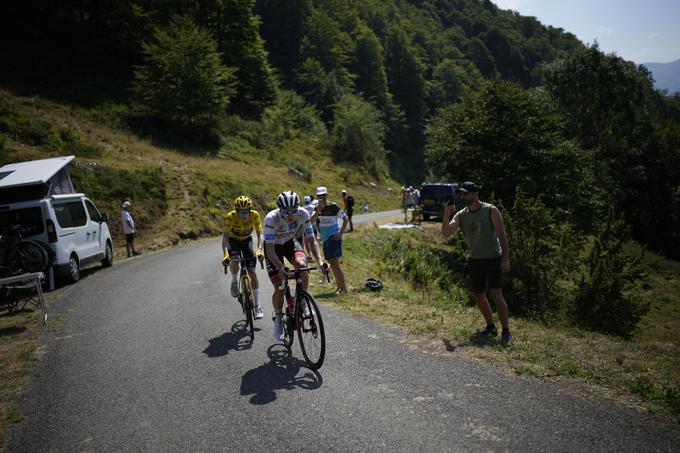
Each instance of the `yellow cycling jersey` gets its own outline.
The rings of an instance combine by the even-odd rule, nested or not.
[[[250,238],[254,228],[258,235],[262,232],[262,226],[260,216],[258,212],[252,209],[247,219],[244,223],[241,218],[235,210],[234,210],[226,214],[224,232],[226,234],[231,238],[238,240],[245,240]]]

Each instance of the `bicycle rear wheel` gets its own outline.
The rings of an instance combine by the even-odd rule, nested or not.
[[[252,342],[254,339],[254,326],[253,322],[254,318],[253,313],[254,307],[252,293],[249,280],[245,277],[242,281],[242,285],[243,309],[245,313],[246,317],[247,327],[249,330],[249,334]]]
[[[298,336],[302,352],[306,362],[311,370],[317,370],[322,366],[325,356],[325,333],[322,318],[318,306],[312,296],[303,292],[301,296],[298,300],[296,315],[298,326]]]
[[[14,273],[27,272],[43,272],[47,266],[49,257],[45,249],[36,242],[31,240],[22,240],[12,252],[10,259],[11,265]]]

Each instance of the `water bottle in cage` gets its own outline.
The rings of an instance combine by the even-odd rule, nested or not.
[[[292,296],[288,296],[287,301],[287,312],[289,316],[293,316],[294,314],[295,297],[291,295]]]

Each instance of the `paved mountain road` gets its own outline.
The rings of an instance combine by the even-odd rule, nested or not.
[[[402,331],[322,305],[327,335],[327,357],[318,374],[306,368],[296,340],[291,355],[273,340],[270,302],[271,286],[264,272],[258,268],[266,310],[252,345],[244,333],[241,310],[228,295],[228,283],[219,264],[219,241],[214,240],[122,262],[110,269],[94,272],[75,285],[60,289],[60,299],[50,306],[51,317],[64,320],[58,332],[46,334],[44,355],[19,405],[27,417],[11,431],[7,451],[51,452],[96,451],[439,451],[676,451],[680,434],[678,426],[603,399],[572,394],[557,386],[509,374],[456,353],[437,355],[406,346]],[[317,285],[312,293],[324,292]]]

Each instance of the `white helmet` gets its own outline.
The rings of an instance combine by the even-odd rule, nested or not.
[[[285,191],[280,193],[277,199],[277,205],[279,209],[287,209],[296,208],[300,205],[300,200],[298,196],[295,192],[291,191]]]
[[[324,186],[318,186],[316,190],[316,196],[328,194],[328,191],[326,187]]]

